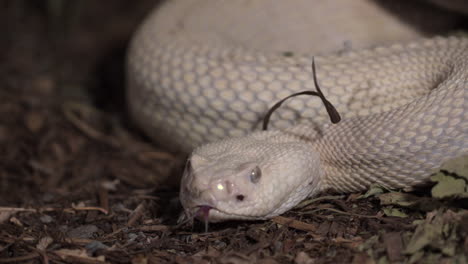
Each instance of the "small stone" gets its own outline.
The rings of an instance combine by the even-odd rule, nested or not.
[[[53,222],[53,218],[51,216],[47,215],[44,215],[39,218],[42,223],[49,223]]]
[[[104,249],[108,249],[110,247],[106,245],[99,241],[93,241],[89,243],[88,243],[85,247],[88,253],[93,254],[98,250]]]

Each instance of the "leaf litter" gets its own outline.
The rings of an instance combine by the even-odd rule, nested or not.
[[[442,165],[433,175],[431,179],[434,184],[431,190],[431,196],[395,191],[385,191],[377,186],[369,190],[364,196],[374,196],[379,200],[385,214],[389,216],[404,217],[408,216],[407,212],[414,214],[420,214],[420,219],[414,220],[413,224],[416,228],[398,235],[402,240],[392,245],[402,248],[405,262],[412,263],[441,263],[445,261],[452,263],[467,263],[468,241],[468,154],[464,156],[451,160]],[[385,263],[396,260],[390,257],[393,249],[387,249],[389,254],[380,258],[378,263]],[[369,249],[379,244],[376,236],[373,240],[368,240],[365,249]],[[378,237],[383,240],[389,233],[383,233]],[[376,255],[372,250],[367,252],[371,255]]]

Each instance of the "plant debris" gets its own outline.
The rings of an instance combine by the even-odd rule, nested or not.
[[[450,263],[467,263],[468,241],[467,233],[468,221],[468,191],[466,187],[468,183],[468,169],[468,155],[466,155],[449,161],[441,166],[440,170],[436,171],[431,178],[436,184],[431,189],[431,196],[419,196],[414,194],[401,192],[385,192],[369,190],[371,196],[376,196],[379,200],[386,215],[398,217],[408,217],[408,213],[415,215],[421,214],[412,224],[416,229],[397,234],[398,238],[392,237],[393,240],[403,241],[400,246],[406,263],[442,263],[450,260]],[[379,258],[379,261],[395,261],[403,258],[392,257],[395,253]],[[377,238],[373,243],[367,243],[367,249],[379,246]],[[379,237],[385,241],[388,237],[388,233],[383,233]],[[376,255],[376,251],[369,250],[370,254]]]

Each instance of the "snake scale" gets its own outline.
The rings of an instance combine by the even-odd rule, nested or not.
[[[225,36],[223,32],[214,30],[214,34],[201,37],[176,20],[167,18],[173,15],[177,1],[169,1],[145,21],[133,39],[128,58],[128,100],[130,114],[138,125],[156,141],[182,152],[192,152],[181,182],[180,199],[187,213],[200,216],[212,222],[234,219],[266,219],[287,211],[304,199],[330,189],[340,192],[362,191],[374,183],[390,188],[405,188],[425,182],[433,170],[447,160],[468,152],[468,113],[467,109],[468,69],[468,39],[460,37],[448,37],[422,38],[415,41],[358,50],[346,50],[342,53],[316,57],[318,81],[325,96],[338,110],[344,119],[337,124],[330,124],[320,99],[305,96],[294,98],[273,114],[270,130],[253,132],[268,109],[279,100],[295,92],[315,89],[311,69],[311,57],[300,52],[279,52],[283,47],[263,50],[232,38],[238,33],[233,26],[233,35]],[[175,14],[186,17],[195,7],[187,4]],[[218,18],[208,22],[215,28],[227,13],[211,12]],[[248,39],[255,39],[258,34],[254,31]],[[263,43],[274,42],[268,39]]]

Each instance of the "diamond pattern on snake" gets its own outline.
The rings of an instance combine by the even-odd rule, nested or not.
[[[154,140],[173,150],[191,153],[188,166],[182,178],[180,190],[181,202],[188,214],[195,215],[205,212],[206,219],[213,222],[234,219],[266,219],[283,213],[304,199],[330,189],[339,192],[363,191],[374,183],[391,188],[404,188],[424,183],[433,170],[447,160],[468,152],[468,113],[467,109],[468,69],[468,39],[464,37],[424,37],[448,31],[457,18],[441,8],[439,13],[411,3],[401,3],[408,12],[418,7],[432,18],[430,28],[423,31],[409,25],[417,18],[412,14],[395,16],[377,1],[360,0],[352,1],[279,1],[267,5],[266,0],[215,1],[175,0],[166,2],[150,14],[133,38],[128,55],[128,97],[129,111],[135,123]],[[320,99],[305,96],[292,98],[273,114],[269,131],[260,131],[261,120],[271,106],[288,95],[305,90],[315,90],[310,64],[312,55],[316,58],[318,80],[325,96],[338,109],[343,121],[332,125]],[[332,10],[333,16],[322,15]],[[343,49],[344,42],[352,45]]]

